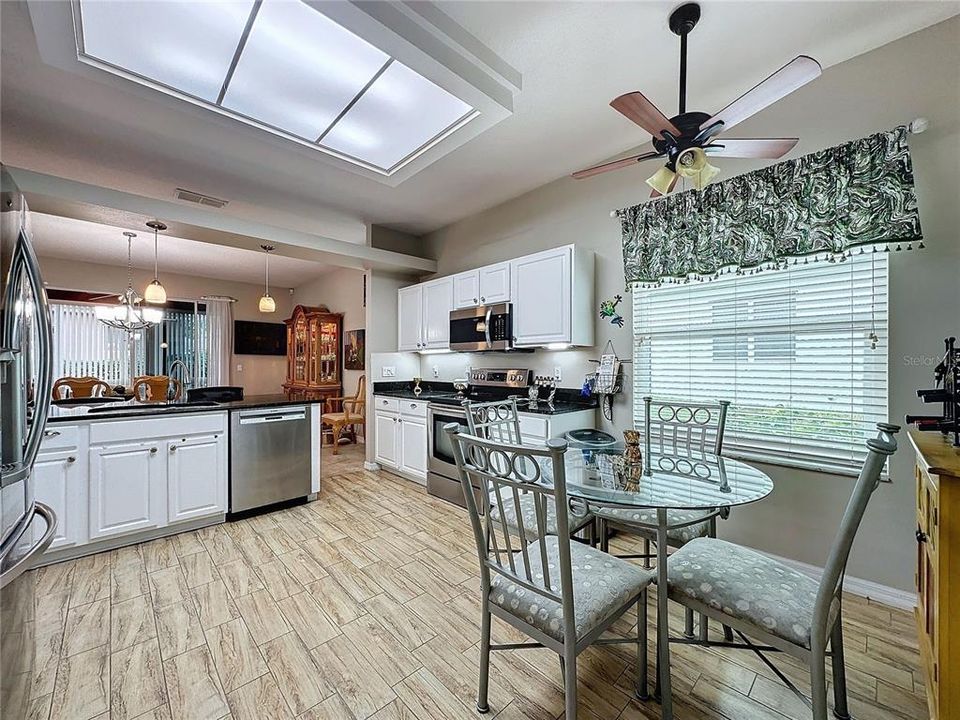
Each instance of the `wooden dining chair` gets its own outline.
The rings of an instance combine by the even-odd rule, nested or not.
[[[653,450],[662,454],[700,457],[721,456],[729,401],[721,400],[714,403],[695,403],[656,400],[649,396],[644,396],[644,460],[651,463]],[[601,549],[609,552],[609,531],[613,529],[640,537],[643,541],[643,553],[618,555],[623,558],[641,558],[647,567],[655,553],[651,553],[651,544],[656,542],[657,510],[600,508],[597,512]],[[697,537],[716,537],[716,522],[718,517],[727,518],[730,510],[717,508],[709,511],[672,509],[667,511],[667,538],[669,547],[680,548]],[[689,638],[694,632],[694,613],[687,611],[685,621],[685,631]],[[700,625],[700,638],[706,638],[708,631],[707,622],[702,618]]]
[[[474,535],[480,564],[482,602],[479,681],[477,711],[489,712],[488,697],[490,651],[548,647],[560,656],[565,696],[565,719],[577,718],[577,656],[592,644],[635,643],[637,651],[636,695],[644,700],[647,696],[646,645],[647,621],[647,589],[653,576],[649,571],[605,554],[591,546],[571,541],[568,514],[573,504],[567,495],[564,460],[567,442],[557,439],[547,441],[546,447],[520,446],[463,433],[455,422],[443,427],[450,437]],[[491,644],[491,622],[493,614],[533,639],[530,643]],[[633,605],[638,617],[636,638],[600,638]],[[472,488],[479,486],[483,497],[495,498],[501,512],[496,516],[479,508]],[[532,497],[534,527],[527,529],[520,503],[523,496]],[[513,504],[517,527],[509,525],[503,504]],[[557,532],[548,531],[547,508],[552,508]],[[541,463],[549,464],[551,481],[546,483]],[[529,543],[520,538],[537,538]]]
[[[357,391],[353,397],[335,397],[327,398],[325,402],[325,410],[321,417],[321,426],[330,429],[334,455],[338,455],[339,441],[344,431],[348,431],[353,442],[357,443],[357,428],[363,428],[365,437],[365,395],[366,379],[364,374],[358,381]]]
[[[54,400],[61,400],[69,397],[78,398],[100,397],[112,395],[113,391],[110,385],[104,381],[92,376],[75,377],[71,376],[60,377],[55,381],[52,390],[52,396]]]
[[[754,651],[773,669],[763,652],[785,652],[808,664],[811,680],[812,702],[784,675],[776,671],[781,680],[813,710],[813,720],[827,720],[827,699],[826,658],[831,656],[834,693],[834,715],[842,720],[849,719],[846,691],[841,603],[844,578],[850,551],[869,501],[878,486],[886,459],[896,451],[899,426],[880,423],[878,437],[866,441],[868,452],[846,508],[819,581],[775,559],[744,547],[714,538],[697,538],[675,552],[668,562],[668,592],[670,599],[733,628],[742,641],[732,647]],[[702,639],[679,642],[709,646],[715,643]],[[764,645],[755,645],[747,636],[760,640]]]
[[[135,378],[132,389],[134,398],[143,401],[152,401],[157,402],[180,399],[182,395],[182,383],[178,380],[166,375],[156,375],[154,376],[140,376]]]
[[[469,434],[509,445],[523,445],[516,399],[482,403],[463,401]],[[490,511],[497,522],[502,507],[506,513],[505,519],[511,528],[519,528],[521,524],[525,527],[525,536],[528,541],[536,540],[538,536],[530,534],[538,527],[535,521],[535,503],[532,495],[523,492],[520,497],[519,508],[522,518],[522,523],[517,517],[512,503],[498,503],[492,497]],[[577,516],[571,512],[568,516],[568,524],[572,535],[589,526],[591,546],[596,544],[594,515],[589,512],[581,516]],[[548,506],[546,528],[549,534],[557,534],[556,518],[552,507]]]

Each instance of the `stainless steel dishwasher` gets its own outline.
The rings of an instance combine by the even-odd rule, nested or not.
[[[306,407],[300,405],[232,411],[230,442],[230,512],[234,513],[305,497],[311,494],[311,417]]]

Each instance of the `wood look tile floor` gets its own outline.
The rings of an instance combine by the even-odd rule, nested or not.
[[[362,446],[347,446],[336,458],[325,449],[323,489],[318,502],[43,568],[38,572],[37,666],[31,694],[30,720],[236,719],[375,720],[475,720],[480,603],[476,555],[465,511],[426,495],[422,487],[390,475],[362,470]],[[852,596],[846,600],[846,640],[851,711],[860,720],[913,720],[927,717],[912,614]],[[761,718],[806,720],[810,712],[754,655],[741,651],[673,646],[675,715],[680,720],[740,720]],[[493,653],[488,718],[556,720],[564,711],[558,658],[546,649]],[[632,699],[633,658],[627,647],[590,647],[579,662],[580,719],[631,720],[659,718],[659,706]],[[809,685],[803,666],[785,657],[780,666],[803,690]],[[494,619],[494,643],[523,641],[517,632]],[[633,636],[636,616],[628,615],[614,626],[615,632]],[[670,621],[680,631],[682,613],[675,607]]]

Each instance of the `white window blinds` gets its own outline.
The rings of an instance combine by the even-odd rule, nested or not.
[[[643,426],[643,396],[661,399],[711,401],[725,398],[731,402],[724,445],[726,455],[833,472],[857,472],[866,453],[864,442],[875,434],[874,423],[887,421],[887,254],[867,252],[842,262],[801,262],[786,269],[648,289],[634,288],[634,420],[637,427]]]
[[[96,305],[87,304],[54,302],[50,305],[53,331],[54,361],[54,378],[67,376],[78,377],[92,376],[103,380],[112,385],[131,383],[130,371],[132,365],[136,374],[143,374],[145,363],[142,343],[131,343],[128,335],[125,331],[110,327],[96,319]]]

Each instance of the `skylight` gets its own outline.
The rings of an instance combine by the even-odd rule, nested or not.
[[[78,48],[81,58],[141,81],[388,176],[478,115],[478,110],[318,11],[315,7],[296,0],[229,0],[217,2],[143,2],[135,0],[78,0]]]

